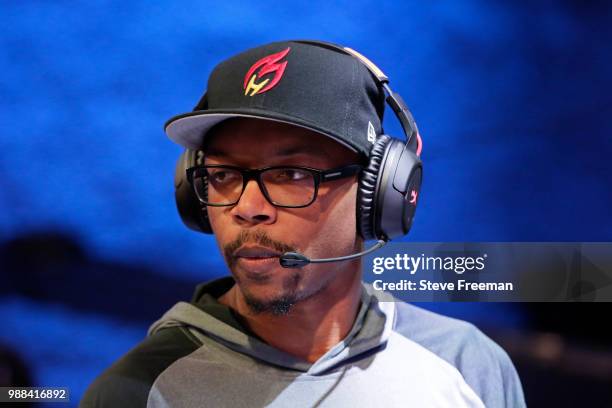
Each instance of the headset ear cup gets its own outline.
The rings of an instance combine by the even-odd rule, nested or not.
[[[392,139],[387,135],[382,134],[375,142],[370,152],[368,166],[363,170],[359,181],[358,198],[358,221],[357,223],[360,235],[365,239],[380,239],[376,236],[375,225],[375,209],[377,198],[376,191],[381,167],[388,144]]]
[[[375,219],[375,229],[376,233],[392,239],[406,235],[410,230],[415,214],[422,177],[422,163],[411,147],[399,140],[393,139],[387,148],[387,153],[381,166],[378,185],[376,193],[377,197]]]
[[[213,233],[208,217],[206,207],[201,204],[187,179],[186,170],[197,165],[202,164],[203,156],[203,152],[186,149],[181,155],[178,160],[175,170],[174,184],[175,188],[175,200],[180,217],[184,224],[191,229],[200,232],[209,234]]]

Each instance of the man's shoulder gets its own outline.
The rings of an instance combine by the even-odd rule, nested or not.
[[[401,302],[396,302],[396,311],[394,331],[427,348],[435,350],[441,349],[446,350],[453,350],[457,352],[468,352],[473,349],[490,354],[494,358],[508,357],[504,350],[475,326],[469,322],[446,316],[433,312],[412,304]]]
[[[411,304],[396,301],[396,310],[394,332],[418,344],[456,368],[467,382],[483,400],[487,406],[524,406],[524,399],[522,389],[516,370],[507,353],[496,343],[471,323],[461,320],[441,315]]]
[[[143,340],[103,372],[88,388],[80,403],[80,407],[94,407],[99,408],[123,406],[138,407],[146,407],[149,392],[157,377],[168,367],[177,360],[189,354],[198,348],[200,344],[182,327],[170,327],[159,331]]]

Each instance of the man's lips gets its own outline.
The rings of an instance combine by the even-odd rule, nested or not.
[[[276,250],[267,247],[259,246],[245,246],[247,245],[241,247],[233,253],[233,257],[237,265],[244,269],[247,278],[253,281],[266,282],[268,278],[268,273],[273,268],[280,265],[279,258],[282,253]]]
[[[235,258],[258,259],[262,259],[269,258],[278,257],[282,254],[280,252],[270,248],[261,246],[247,246],[245,245],[236,250],[233,255]]]

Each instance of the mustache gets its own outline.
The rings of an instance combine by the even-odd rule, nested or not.
[[[273,249],[276,251],[283,253],[288,252],[297,252],[297,248],[295,246],[279,241],[272,239],[268,234],[263,231],[252,231],[244,230],[239,233],[236,239],[223,246],[223,251],[229,266],[233,267],[237,260],[234,254],[240,247],[247,243],[252,243]]]

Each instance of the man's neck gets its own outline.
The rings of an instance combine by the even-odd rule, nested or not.
[[[341,281],[332,282],[315,295],[294,305],[287,315],[275,315],[271,313],[254,313],[247,304],[237,284],[217,300],[232,308],[240,315],[248,328],[268,344],[278,349],[301,358],[309,362],[314,362],[345,337],[353,325],[360,306],[362,290],[360,268],[345,272]]]

